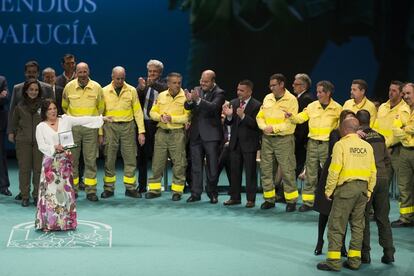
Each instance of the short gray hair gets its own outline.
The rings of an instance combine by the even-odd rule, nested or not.
[[[50,67],[45,68],[42,72],[42,76],[43,75],[47,73],[54,73],[56,76],[56,73],[54,69]]]
[[[307,89],[311,88],[311,83],[312,85],[310,77],[307,74],[303,73],[299,73],[295,75],[295,79],[297,79],[303,82],[307,87]]]
[[[150,66],[154,66],[160,69],[161,74],[164,68],[164,66],[162,62],[158,60],[152,59],[147,62],[147,68],[148,70]]]

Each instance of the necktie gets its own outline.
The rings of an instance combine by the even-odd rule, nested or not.
[[[240,107],[243,108],[244,108],[246,103],[243,99],[240,103]]]
[[[152,87],[149,87],[149,96],[147,108],[147,115],[150,119],[150,111],[152,107],[154,99],[154,91]]]

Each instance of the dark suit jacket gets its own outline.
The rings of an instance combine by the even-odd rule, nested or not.
[[[8,119],[8,124],[10,127],[11,123],[11,119],[14,111],[14,109],[16,106],[23,98],[22,94],[23,90],[24,82],[17,84],[13,87],[13,91],[11,95],[11,98],[9,112],[10,115]],[[40,83],[41,91],[41,96],[43,99],[46,98],[54,98],[53,96],[53,92],[52,88],[49,84],[39,81],[38,82]],[[7,133],[12,133],[11,129],[8,126]]]
[[[0,98],[0,132],[2,132],[6,130],[8,118],[7,117],[7,107],[8,101],[10,96],[8,94],[8,96],[4,98]],[[0,92],[4,90],[8,91],[7,85],[7,81],[5,77],[4,76],[0,76]]]
[[[73,78],[68,81],[64,75],[64,73],[62,73],[62,74],[56,77],[55,85],[59,86],[63,88],[65,87],[68,82],[74,79],[74,78]],[[75,75],[73,76],[75,77]]]
[[[299,144],[306,144],[308,139],[308,134],[309,130],[307,122],[305,123],[296,125],[295,134],[294,132],[296,143]],[[309,91],[305,91],[298,99],[298,103],[299,107],[298,112],[301,112],[307,105],[315,100],[312,95]]]
[[[136,88],[142,109],[144,108],[146,94],[147,94],[149,87],[150,87],[159,92],[159,93],[164,91],[168,89],[167,80],[162,78],[160,78],[152,83],[150,86],[147,86],[143,89]],[[149,109],[151,109],[156,98],[154,98],[153,101],[149,102],[148,103]]]
[[[260,129],[258,127],[256,119],[257,114],[260,110],[261,104],[257,99],[251,98],[244,109],[245,115],[244,119],[240,121],[240,117],[237,115],[236,110],[240,105],[240,101],[238,98],[231,101],[231,105],[233,108],[233,115],[230,122],[226,117],[225,124],[231,125],[231,133],[230,140],[229,144],[230,150],[234,150],[239,142],[242,152],[256,152],[259,148],[261,133]]]
[[[186,110],[190,110],[191,112],[190,141],[191,140],[195,141],[200,135],[202,141],[221,141],[223,138],[223,131],[221,121],[221,115],[222,107],[225,101],[224,90],[216,85],[210,92],[202,92],[200,96],[201,97],[201,101],[198,106],[195,102],[191,103],[185,102],[184,106]],[[201,91],[201,87],[196,87],[199,91]]]
[[[58,115],[63,115],[62,102],[62,96],[64,88],[63,88],[59,86],[55,85],[55,90],[54,92],[58,110]]]

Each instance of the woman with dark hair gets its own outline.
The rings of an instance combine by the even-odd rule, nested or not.
[[[328,201],[325,196],[325,186],[329,171],[329,167],[331,163],[331,157],[333,148],[335,143],[340,140],[341,136],[340,137],[339,127],[335,129],[330,133],[329,140],[328,157],[322,169],[318,183],[315,193],[314,210],[319,212],[318,227],[318,239],[316,247],[314,251],[314,255],[321,255],[324,242],[323,238],[324,234],[327,224],[332,205],[332,201]],[[344,110],[340,113],[339,122],[340,125],[346,118],[354,117],[355,119],[356,117],[355,113],[349,110]],[[344,241],[341,251],[341,256],[347,256],[345,245]]]
[[[42,122],[37,125],[36,132],[36,137],[40,152],[44,154],[40,179],[39,194],[35,224],[35,228],[45,231],[56,230],[73,230],[77,227],[76,212],[75,193],[73,189],[72,162],[70,150],[64,147],[60,140],[67,136],[63,136],[65,133],[70,136],[72,127],[76,125],[80,125],[91,128],[100,128],[103,124],[104,120],[111,121],[101,116],[93,116],[75,117],[63,115],[61,118],[57,116],[58,112],[56,102],[51,99],[46,99],[41,106],[41,116]]]
[[[23,97],[14,110],[12,118],[9,136],[13,137],[12,142],[14,139],[16,146],[16,156],[18,161],[19,175],[19,184],[20,194],[22,199],[21,204],[24,207],[28,207],[29,205],[31,175],[33,185],[32,196],[36,205],[37,201],[37,196],[40,176],[42,155],[38,148],[35,137],[35,131],[36,127],[41,120],[40,118],[41,94],[41,88],[37,80],[29,80],[24,83],[22,92]]]

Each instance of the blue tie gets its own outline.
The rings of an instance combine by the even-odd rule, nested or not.
[[[154,99],[154,91],[152,87],[149,87],[149,96],[147,108],[147,114],[149,118],[151,118],[150,115],[150,111],[152,107]]]

